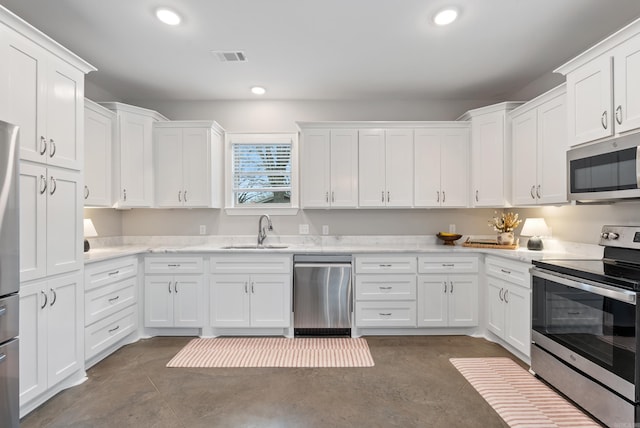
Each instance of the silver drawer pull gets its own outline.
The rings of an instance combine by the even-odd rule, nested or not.
[[[442,263],[442,267],[454,267],[455,265],[456,264],[452,264]]]
[[[511,273],[512,272],[504,269],[500,269],[501,271],[502,272],[506,274],[509,274],[510,276]]]
[[[381,286],[379,286],[379,289],[382,290],[390,290],[394,287],[389,286],[385,287]]]
[[[168,267],[179,267],[182,265],[178,264],[168,264]]]
[[[581,313],[582,312],[576,311],[574,312],[570,311],[566,313],[569,315],[580,315]]]
[[[385,268],[390,267],[393,265],[391,264],[379,264],[379,267]]]
[[[118,330],[119,329],[119,325],[118,325],[112,329],[108,330],[109,333],[112,333]]]
[[[119,299],[119,294],[118,296],[108,299],[109,302],[113,302]]]
[[[112,272],[111,272],[107,275],[112,276],[117,275],[119,274],[119,270],[116,271]]]
[[[379,313],[380,316],[390,316],[393,314],[391,313]]]

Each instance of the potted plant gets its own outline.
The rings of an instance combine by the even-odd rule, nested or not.
[[[499,216],[496,211],[494,217],[489,220],[488,225],[498,232],[497,239],[497,243],[501,245],[512,245],[515,240],[513,230],[521,224],[522,220],[518,220],[518,214],[511,212],[502,212]]]

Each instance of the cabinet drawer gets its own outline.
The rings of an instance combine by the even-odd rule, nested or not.
[[[416,327],[416,302],[356,302],[356,326],[361,327]]]
[[[119,281],[123,279],[136,276],[138,268],[138,260],[136,256],[131,258],[121,259],[112,261],[95,263],[87,266],[85,269],[85,291],[89,290]]]
[[[145,273],[181,274],[182,273],[203,273],[203,261],[202,257],[147,257],[145,260]]]
[[[408,274],[406,275],[356,275],[356,300],[416,300],[416,276]]]
[[[356,257],[355,262],[355,273],[359,274],[366,273],[416,273],[416,257],[390,257],[382,256],[380,257]]]
[[[128,335],[137,330],[138,324],[137,306],[133,305],[118,312],[96,323],[89,327],[85,328],[85,360],[88,360],[103,351],[107,349]]]
[[[418,269],[419,273],[474,273],[478,272],[478,257],[458,257],[424,256],[418,258]]]
[[[85,293],[85,325],[89,325],[106,317],[122,309],[135,303],[137,299],[137,277],[122,280],[113,284],[108,284],[98,288],[93,289]]]
[[[530,275],[529,270],[532,264],[508,260],[499,257],[491,256],[486,256],[485,263],[486,274],[530,289]]]
[[[292,260],[291,256],[271,256],[267,255],[263,256],[245,256],[240,255],[236,256],[212,256],[210,262],[212,273],[239,273],[243,274],[264,273],[286,273],[290,274],[292,271]]]

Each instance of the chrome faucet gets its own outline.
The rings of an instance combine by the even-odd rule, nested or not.
[[[270,218],[269,215],[261,215],[260,219],[259,217],[258,228],[257,245],[262,246],[264,241],[267,237],[267,230],[272,231],[273,229],[272,223]],[[266,219],[268,223],[267,222],[267,227],[262,226],[263,220],[264,219]]]

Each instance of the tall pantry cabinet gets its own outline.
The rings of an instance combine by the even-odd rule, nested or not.
[[[0,119],[16,124],[20,127],[20,325],[20,412],[22,416],[61,390],[84,377],[83,352],[81,283],[83,264],[82,196],[84,75],[96,69],[37,30],[6,9],[0,7],[0,90]]]

